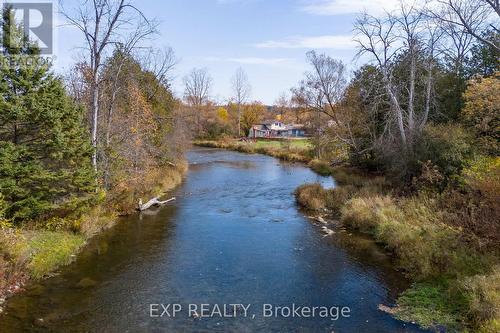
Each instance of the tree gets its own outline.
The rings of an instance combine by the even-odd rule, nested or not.
[[[347,133],[349,137],[349,131],[341,131],[340,129],[345,126],[349,127],[348,123],[342,121],[339,117],[338,106],[343,97],[347,83],[345,65],[341,62],[323,54],[318,55],[315,51],[311,51],[306,54],[312,70],[305,73],[305,79],[299,83],[299,87],[292,89],[293,99],[298,106],[304,107],[313,114],[310,118],[314,133],[313,140],[315,144],[317,157],[321,156],[323,135],[326,125],[330,124],[334,135],[337,139],[346,143],[353,143],[354,141],[347,137],[343,137],[342,134]]]
[[[500,73],[499,73],[487,78],[479,78],[471,80],[467,89],[464,95],[465,103],[462,113],[463,119],[467,126],[473,129],[482,149],[487,153],[497,157],[500,152],[500,97],[498,93],[500,90]]]
[[[231,80],[231,83],[235,102],[237,106],[238,118],[238,135],[241,136],[241,107],[250,96],[251,88],[247,75],[243,69],[239,66]]]
[[[289,116],[290,108],[290,100],[285,92],[283,92],[274,103],[273,109],[276,115],[281,121],[285,121],[285,117],[286,118]]]
[[[105,171],[104,180],[105,187],[108,192],[108,199],[121,210],[127,210],[136,203],[141,196],[146,196],[161,183],[165,173],[180,160],[184,147],[184,140],[183,126],[174,114],[178,104],[167,85],[157,73],[145,69],[141,63],[143,59],[136,59],[132,55],[122,53],[117,50],[106,63],[106,69],[103,73],[103,82],[113,81],[116,71],[116,67],[120,67],[121,74],[116,84],[103,84],[102,109],[109,110],[109,104],[113,103],[113,113],[109,115],[110,119],[101,117],[102,126],[109,123],[109,128],[105,131],[101,131],[101,136],[107,135],[106,140],[110,142],[102,149],[101,168]]]
[[[94,151],[92,162],[97,171],[98,137],[98,124],[100,113],[103,65],[107,57],[111,46],[119,46],[128,51],[136,48],[137,44],[156,32],[156,23],[149,20],[129,1],[123,0],[116,1],[108,0],[96,0],[91,2],[83,1],[71,12],[66,10],[61,2],[62,13],[69,22],[83,33],[86,43],[86,51],[88,52],[91,100],[90,110],[92,115],[91,122],[92,144]]]
[[[92,149],[89,138],[83,125],[83,110],[75,104],[66,94],[61,80],[52,74],[48,65],[43,62],[36,46],[26,42],[28,37],[23,35],[21,28],[15,24],[12,11],[6,7],[2,17],[4,45],[1,56],[0,113],[0,190],[8,207],[5,212],[6,217],[16,222],[32,219],[36,219],[55,214],[64,216],[94,198],[95,176],[91,163]]]
[[[223,123],[227,123],[229,119],[229,115],[227,109],[223,107],[219,107],[218,109],[217,107],[217,117],[219,121]]]
[[[194,131],[199,135],[202,131],[202,113],[207,107],[210,101],[210,92],[213,80],[206,68],[199,69],[195,68],[183,78],[184,86],[184,99],[190,108],[189,110],[193,119]]]
[[[370,55],[380,73],[385,92],[387,94],[393,116],[387,119],[393,120],[398,133],[401,148],[405,151],[411,151],[412,147],[428,120],[432,105],[435,64],[435,48],[440,35],[436,31],[434,25],[426,23],[426,17],[416,7],[402,4],[397,13],[388,13],[385,17],[380,18],[365,14],[358,18],[355,24],[357,35],[356,41],[359,47],[359,55],[366,54]],[[425,82],[424,100],[419,108],[416,91],[417,83],[422,80]],[[419,66],[423,66],[423,70],[419,76]],[[399,79],[396,74],[400,70]],[[404,62],[404,66],[397,65]]]
[[[464,30],[470,35],[485,44],[499,52],[500,52],[500,46],[497,41],[493,41],[486,38],[481,34],[490,27],[499,34],[500,31],[498,27],[500,16],[500,2],[497,0],[436,0],[437,8],[431,8],[430,13],[433,17],[444,23],[450,24]]]
[[[489,45],[481,42],[476,42],[472,47],[468,58],[466,62],[467,77],[471,78],[475,75],[488,76],[492,76],[496,72],[500,71],[500,52]],[[489,29],[482,34],[483,38],[488,40],[496,44],[500,44],[500,33]]]
[[[256,101],[243,106],[241,118],[241,127],[244,133],[244,135],[248,135],[251,127],[255,124],[262,120],[266,112],[266,107],[261,103]]]
[[[196,107],[200,107],[206,104],[209,100],[209,95],[213,80],[205,67],[200,69],[194,68],[189,74],[185,76],[183,80],[185,89],[184,92],[184,97],[187,103],[191,106]]]

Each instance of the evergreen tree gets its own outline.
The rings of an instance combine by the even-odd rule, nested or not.
[[[467,61],[466,66],[468,77],[471,78],[475,75],[488,76],[492,76],[496,72],[500,70],[500,53],[492,47],[481,42],[476,42],[471,49],[471,54]],[[483,37],[488,40],[497,45],[500,45],[500,33],[490,30],[483,33]]]
[[[92,199],[95,187],[95,179],[91,161],[92,150],[87,132],[83,126],[83,110],[72,102],[66,94],[62,82],[50,72],[50,68],[40,56],[36,45],[29,43],[21,28],[15,23],[12,10],[6,7],[2,16],[3,31],[2,38],[3,43],[0,72],[0,191],[7,206],[5,216],[15,222],[31,219],[40,219],[54,214],[63,216],[73,211],[87,201]]]

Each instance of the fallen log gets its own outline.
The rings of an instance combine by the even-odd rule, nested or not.
[[[138,209],[139,211],[143,211],[148,209],[153,206],[158,206],[163,205],[169,202],[176,200],[175,196],[171,198],[163,201],[159,200],[159,197],[155,197],[153,198],[144,204],[142,203],[142,199],[139,200]]]

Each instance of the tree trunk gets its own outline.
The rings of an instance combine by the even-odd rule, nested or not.
[[[97,173],[97,128],[98,124],[99,104],[99,89],[97,79],[97,72],[93,75],[95,75],[92,90],[93,99],[92,106],[92,143],[93,149],[92,162],[95,170]]]
[[[414,105],[415,83],[415,70],[416,72],[415,56],[413,50],[413,46],[410,49],[410,58],[411,56],[410,67],[409,97],[408,106],[408,127],[410,138],[410,142],[412,139],[414,128]]]

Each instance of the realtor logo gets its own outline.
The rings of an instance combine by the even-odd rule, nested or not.
[[[28,36],[31,43],[35,42],[37,44],[41,55],[47,55],[52,54],[53,50],[53,2],[25,2],[5,1],[3,4],[3,10],[10,8],[13,12],[16,23],[23,29],[25,35]],[[27,46],[25,45],[16,45],[20,48]],[[10,48],[15,45],[10,44]],[[11,43],[14,41],[6,41]]]

